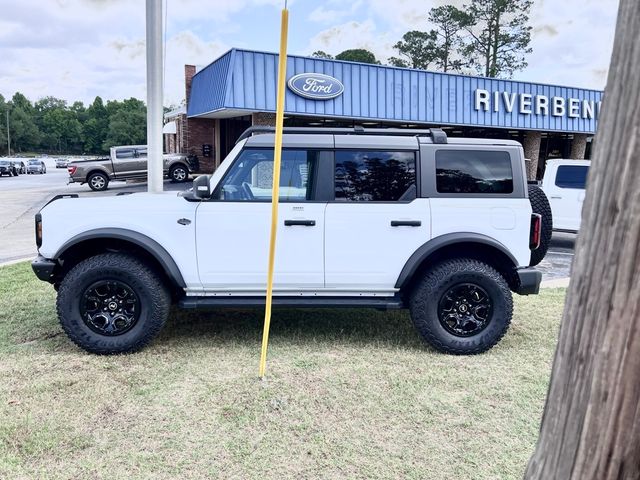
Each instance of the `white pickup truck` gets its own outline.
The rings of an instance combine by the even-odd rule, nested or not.
[[[553,229],[558,231],[577,232],[580,228],[582,208],[585,195],[586,182],[590,165],[590,160],[553,159],[547,161],[546,168],[541,187],[549,200],[552,209]]]

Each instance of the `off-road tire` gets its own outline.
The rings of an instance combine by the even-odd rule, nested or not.
[[[542,189],[535,185],[528,185],[529,194],[529,198],[532,208],[533,213],[540,214],[542,219],[540,237],[540,246],[535,250],[531,250],[530,266],[538,265],[544,258],[549,248],[552,235],[553,224],[551,207],[546,195]]]
[[[189,178],[189,171],[187,167],[181,164],[178,164],[171,167],[169,171],[169,177],[172,182],[179,183],[186,182]]]
[[[410,312],[414,325],[424,340],[439,351],[451,354],[462,355],[478,354],[487,351],[500,341],[507,331],[512,318],[513,307],[511,291],[502,275],[489,265],[477,260],[464,258],[444,261],[427,270],[412,290],[409,301]],[[479,286],[487,293],[493,304],[492,311],[484,328],[474,335],[468,336],[458,336],[451,333],[444,327],[438,315],[439,303],[447,291],[454,286],[467,283]]]
[[[165,323],[169,313],[171,298],[166,286],[154,270],[141,261],[130,255],[118,253],[106,253],[91,257],[79,263],[69,271],[60,283],[57,299],[57,312],[62,328],[74,343],[88,352],[99,354],[111,354],[135,352],[146,346],[159,332]],[[83,292],[93,284],[102,280],[115,280],[126,283],[139,298],[140,310],[138,318],[131,328],[122,334],[111,336],[98,333],[90,328],[81,316],[81,303],[83,299]]]
[[[87,179],[87,184],[88,182],[90,188],[95,191],[103,191],[108,188],[109,180],[105,174],[98,172],[89,175]],[[103,180],[102,182],[98,181],[98,178],[101,178]]]

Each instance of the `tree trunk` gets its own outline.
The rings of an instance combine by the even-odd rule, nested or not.
[[[581,230],[577,244],[571,283],[567,297],[538,444],[528,466],[525,479],[598,480],[640,479],[640,162],[638,157],[640,134],[640,3],[636,0],[621,0],[612,60],[589,179]]]

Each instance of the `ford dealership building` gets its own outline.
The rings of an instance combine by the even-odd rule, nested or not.
[[[588,158],[590,141],[596,130],[602,102],[602,91],[426,71],[290,55],[287,64],[287,87],[285,103],[285,126],[346,126],[419,128],[441,127],[451,136],[515,139],[523,143],[530,178],[541,174],[547,158]],[[165,115],[165,147],[168,152],[196,153],[204,171],[212,171],[230,150],[241,132],[251,125],[273,125],[275,120],[277,67],[278,55],[274,53],[232,49],[202,69],[185,65],[186,105]]]

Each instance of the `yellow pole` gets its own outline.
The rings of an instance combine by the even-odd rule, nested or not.
[[[274,266],[277,227],[278,221],[278,209],[280,174],[282,143],[284,112],[286,65],[287,61],[286,57],[288,25],[288,11],[285,4],[281,18],[281,34],[278,71],[278,80],[276,113],[275,136],[273,174],[271,224],[270,235],[265,312],[259,374],[260,379],[264,378],[266,366],[267,348],[268,344],[272,305]]]

